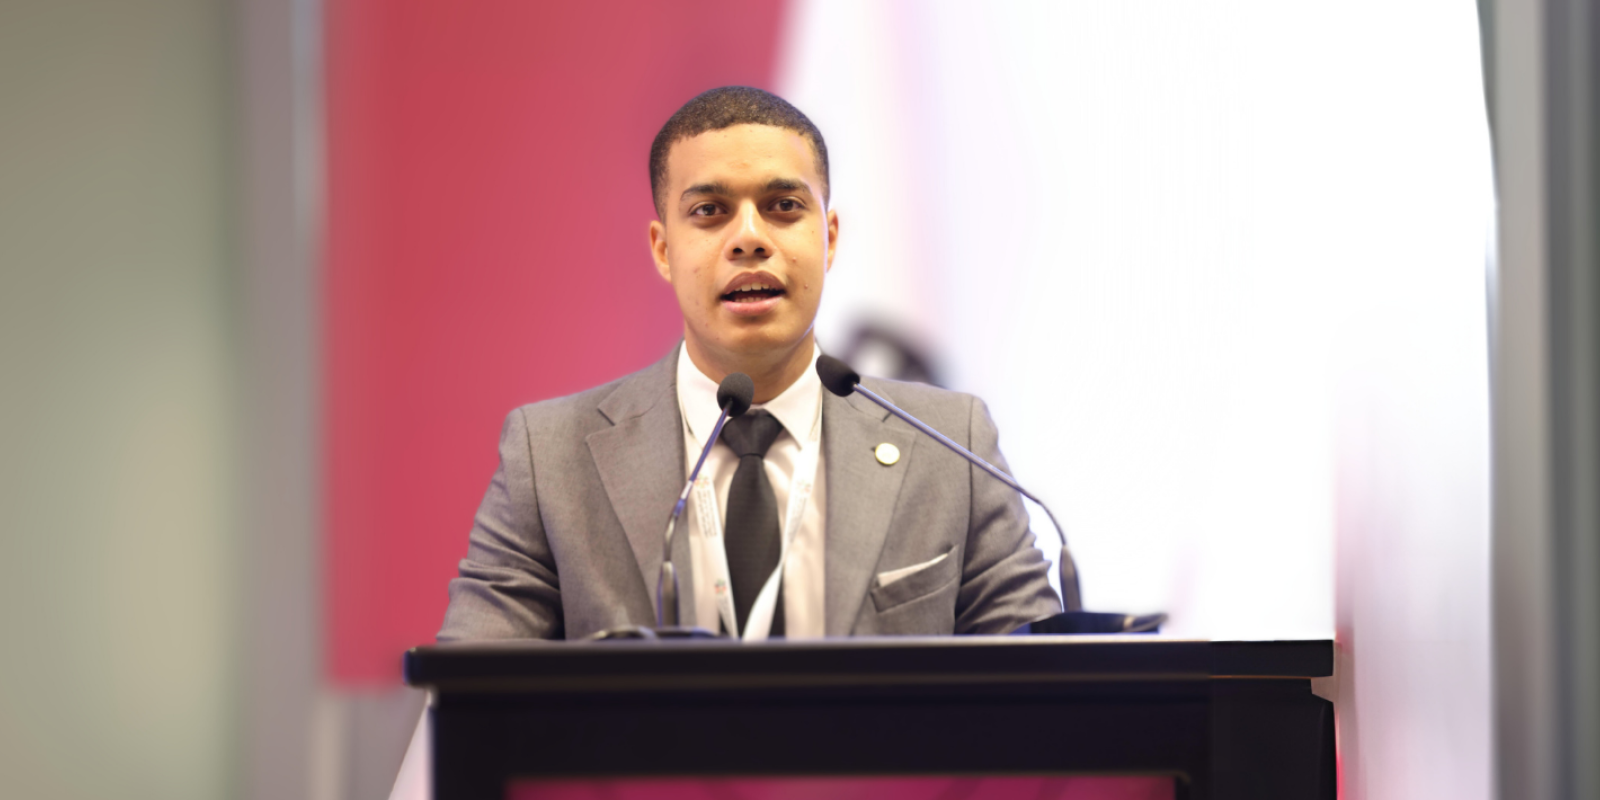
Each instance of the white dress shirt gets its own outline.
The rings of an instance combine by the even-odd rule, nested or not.
[[[821,638],[824,634],[824,569],[825,471],[819,450],[813,489],[803,510],[780,577],[786,638]],[[751,407],[768,411],[784,428],[766,454],[765,465],[780,515],[788,508],[790,489],[804,440],[820,422],[823,388],[814,368],[820,350],[814,347],[811,364],[796,382],[771,401]],[[692,468],[721,411],[716,400],[718,385],[693,364],[685,345],[680,346],[677,371],[677,395],[685,429],[686,474]],[[701,535],[696,504],[691,501],[677,530],[689,535],[693,574],[692,593],[697,625],[716,631],[719,623],[718,602],[715,592],[717,565],[724,555],[713,551],[723,540],[710,540]],[[709,454],[700,474],[711,477],[720,514],[725,517],[728,491],[739,461],[729,446],[719,440]]]

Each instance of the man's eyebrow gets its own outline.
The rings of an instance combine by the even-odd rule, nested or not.
[[[692,185],[681,194],[681,199],[687,198],[693,195],[727,195],[731,193],[726,185],[716,182]]]
[[[707,195],[716,196],[728,196],[734,193],[726,184],[718,182],[709,182],[690,186],[681,194],[680,199],[687,199],[693,196]],[[805,182],[791,178],[774,178],[767,183],[764,188],[764,192],[776,192],[780,191],[793,192],[809,192],[809,187]]]
[[[786,178],[773,178],[766,186],[766,191],[808,191],[809,187],[803,182],[798,180]]]

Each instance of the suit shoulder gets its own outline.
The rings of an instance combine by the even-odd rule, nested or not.
[[[573,421],[578,418],[598,413],[598,407],[601,401],[615,391],[621,383],[628,378],[624,377],[580,392],[521,405],[512,410],[511,414],[519,414],[531,424],[543,422]]]
[[[975,395],[922,383],[896,380],[868,376],[863,378],[863,383],[876,392],[883,395],[909,411],[913,408],[944,413],[967,413],[973,404],[982,402]]]
[[[983,406],[982,400],[975,395],[922,383],[871,377],[864,377],[863,382],[867,387],[884,396],[906,411],[950,435],[957,431],[966,430],[972,418],[974,406]]]
[[[607,424],[606,413],[615,414],[619,409],[606,407],[620,403],[620,410],[641,409],[656,401],[663,387],[670,387],[670,363],[665,360],[644,369],[579,392],[523,405],[511,410],[507,421],[517,420],[523,422],[532,432],[568,433],[586,434]]]

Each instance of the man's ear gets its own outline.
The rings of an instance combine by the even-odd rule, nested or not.
[[[658,272],[662,278],[670,284],[671,280],[670,266],[667,257],[667,244],[664,225],[658,220],[654,220],[649,223],[648,233],[650,250]]]
[[[831,270],[835,255],[838,240],[839,226],[837,211],[829,209],[827,216],[827,237],[825,273]]]

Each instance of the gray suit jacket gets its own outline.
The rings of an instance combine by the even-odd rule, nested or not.
[[[450,601],[438,640],[582,637],[614,626],[655,624],[654,600],[666,520],[686,478],[684,440],[675,387],[677,347],[665,359],[637,373],[582,393],[521,407],[508,414],[500,441],[500,462],[477,514],[464,561],[449,587]],[[828,636],[1007,632],[1061,610],[1047,579],[1048,564],[1034,544],[1022,503],[1009,489],[858,395],[843,399],[824,392],[822,441],[825,469],[825,630]],[[995,427],[980,399],[924,385],[867,378],[868,386],[1004,470]],[[681,573],[680,620],[696,625],[687,534],[681,529],[674,542],[674,563]],[[948,552],[949,558],[883,586],[877,574],[926,562]],[[879,464],[873,450],[882,441],[894,444],[903,455],[892,467]]]

